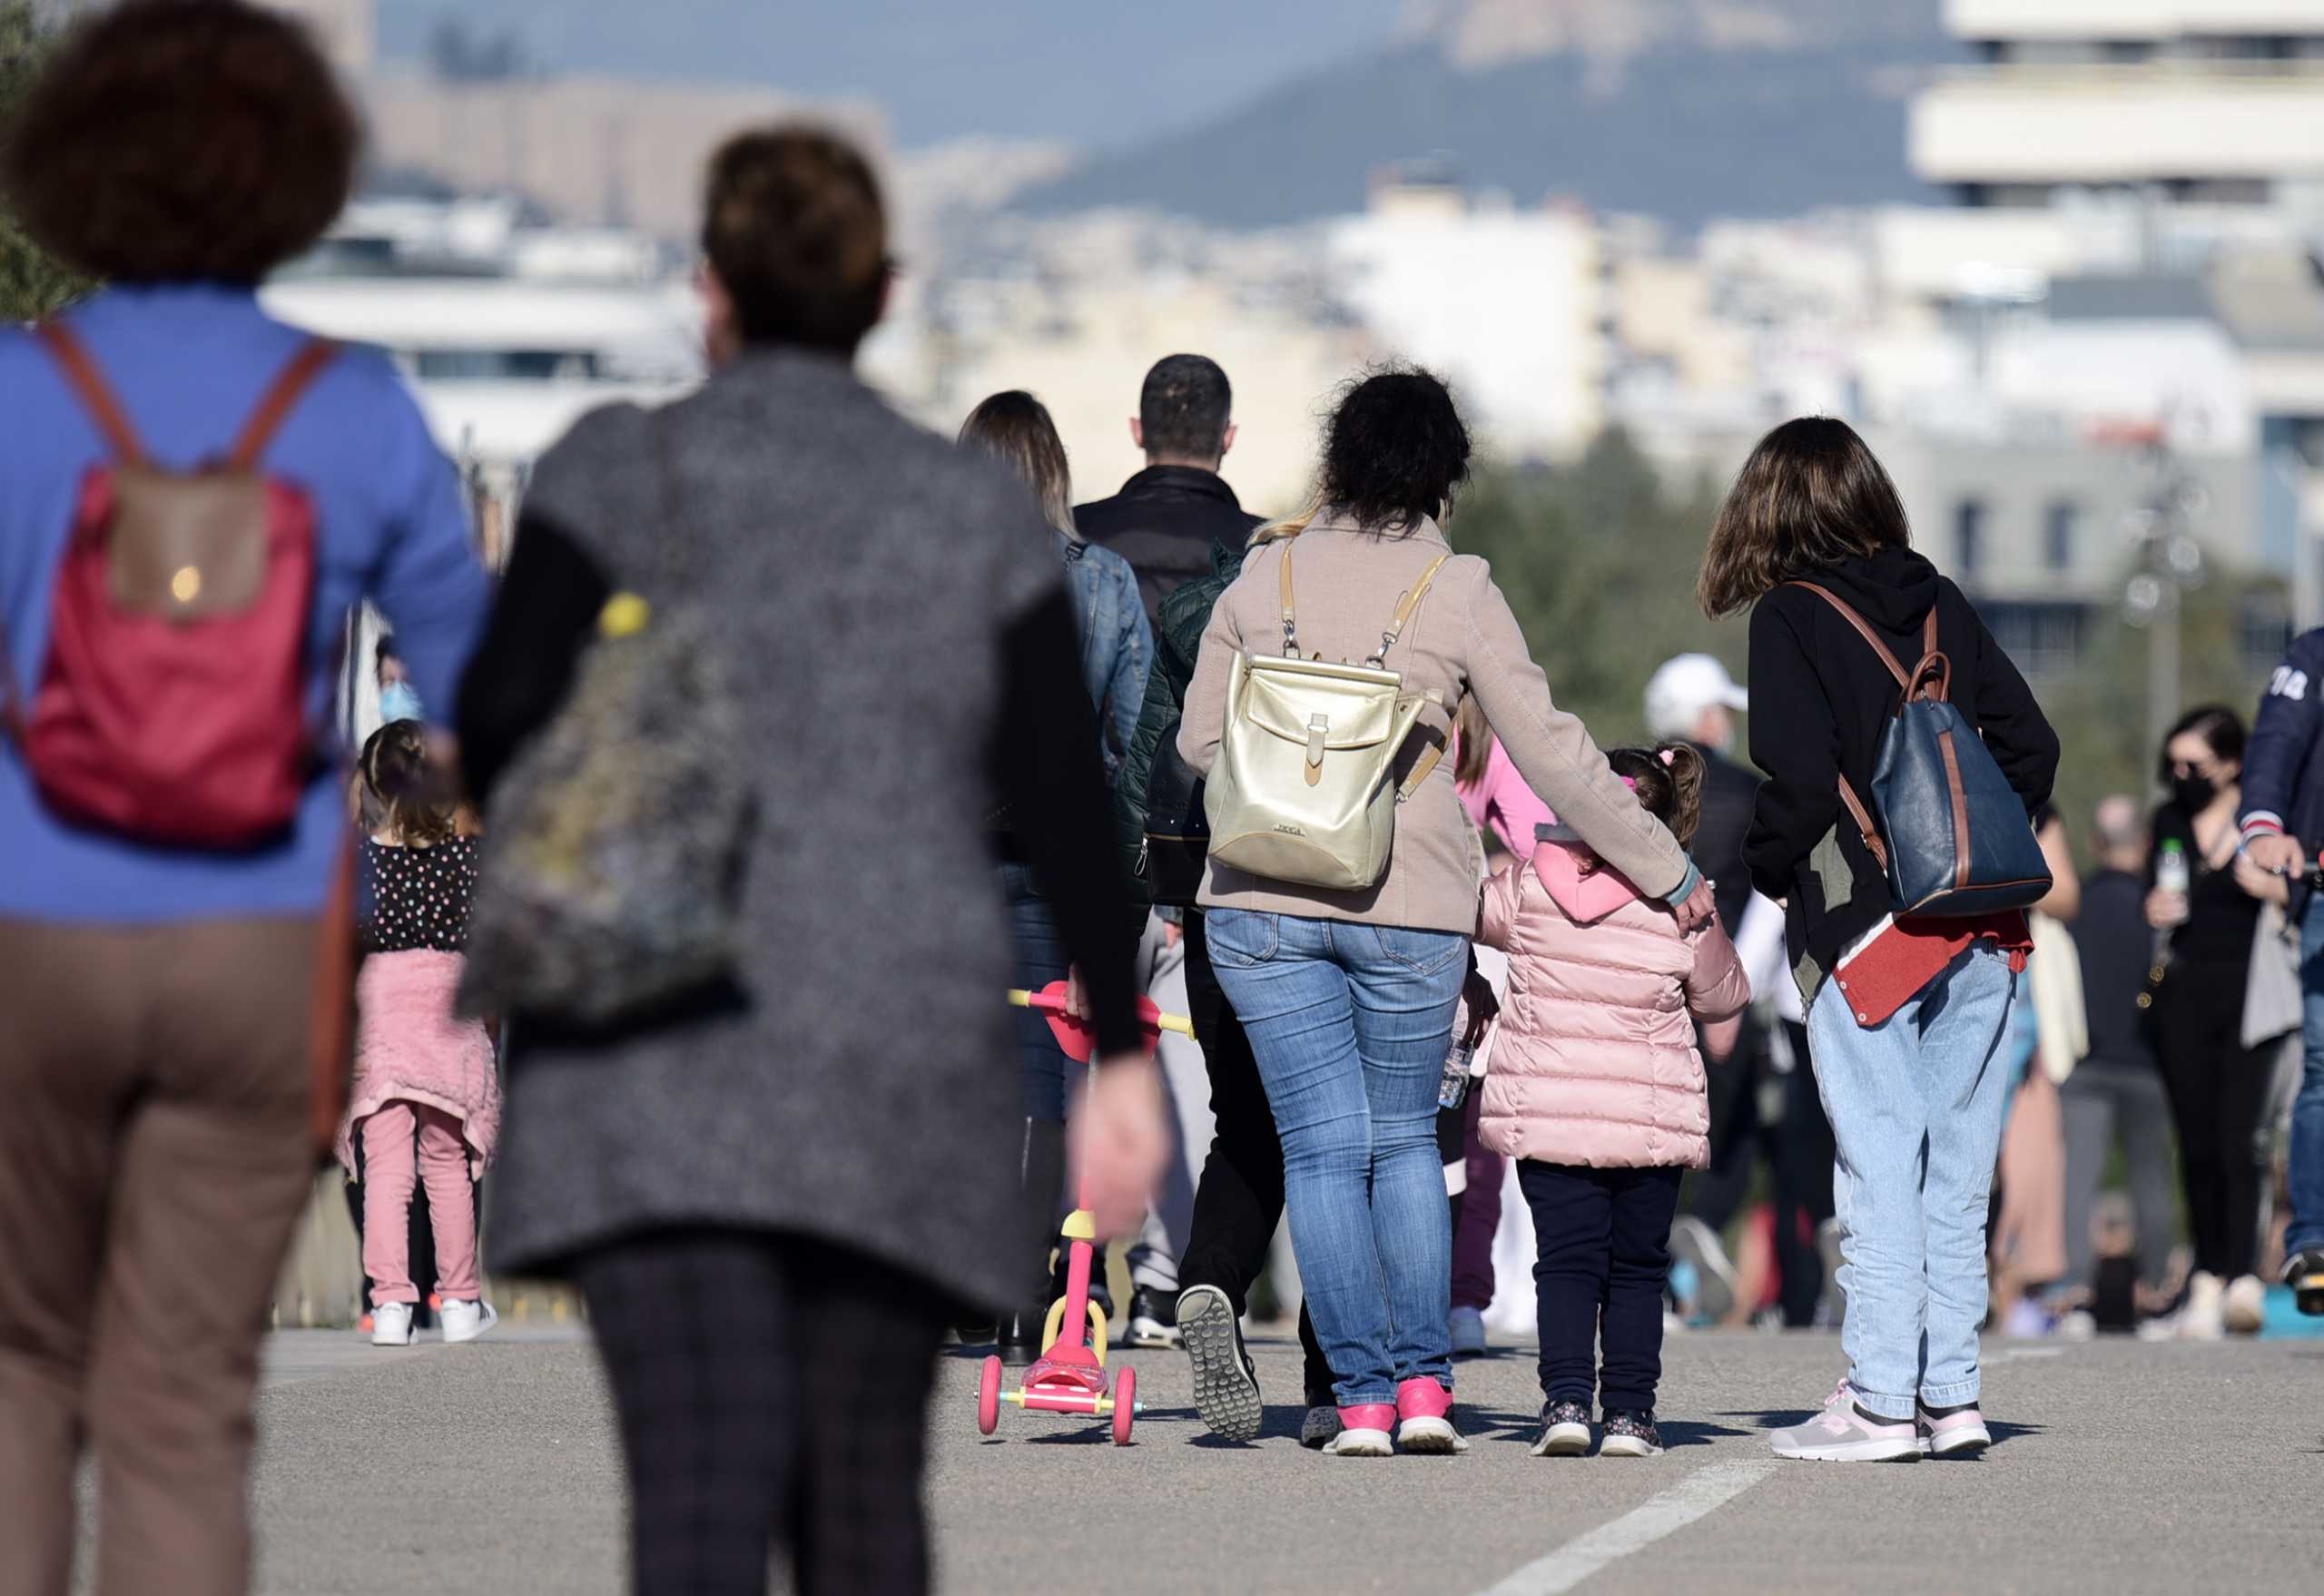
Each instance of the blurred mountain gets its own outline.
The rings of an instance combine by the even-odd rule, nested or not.
[[[1136,146],[1099,155],[1019,197],[1019,207],[1046,213],[1113,205],[1151,207],[1227,226],[1259,226],[1360,209],[1374,172],[1415,161],[1527,204],[1554,192],[1603,211],[1642,212],[1686,228],[1719,215],[1787,215],[1817,207],[1926,197],[1905,163],[1905,98],[1926,69],[1959,57],[1929,0],[1422,0],[1393,43],[1261,94],[1235,111]]]

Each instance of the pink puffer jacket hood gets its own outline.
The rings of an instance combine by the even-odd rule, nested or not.
[[[1544,841],[1529,865],[1512,865],[1486,883],[1479,938],[1511,956],[1510,988],[1484,1085],[1479,1137],[1493,1152],[1546,1162],[1599,1167],[1702,1167],[1709,1162],[1707,1084],[1693,1021],[1731,1022],[1749,1002],[1749,983],[1728,938],[1714,921],[1682,938],[1673,916],[1610,869],[1584,870],[1585,849]]]

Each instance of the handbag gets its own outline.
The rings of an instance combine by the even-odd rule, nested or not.
[[[1872,783],[1872,808],[1868,808],[1844,774],[1838,778],[1838,792],[1867,849],[1888,878],[1896,916],[1967,917],[2029,908],[2049,893],[2053,880],[2024,806],[1978,734],[1949,701],[1950,661],[1938,648],[1935,608],[1932,606],[1923,629],[1923,658],[1909,673],[1856,610],[1825,587],[1797,582],[1837,611],[1873,649],[1902,690],[1902,697],[1880,738]]]
[[[751,791],[743,695],[700,610],[621,592],[606,603],[565,705],[513,761],[490,808],[458,1005],[463,1015],[504,1014],[596,1027],[640,1020],[735,978]],[[664,547],[681,533],[663,420],[655,418],[656,457],[664,490]]]
[[[1157,907],[1193,908],[1207,870],[1210,832],[1204,783],[1177,750],[1178,722],[1172,722],[1156,747],[1149,764],[1139,872]]]
[[[2299,941],[2282,908],[2271,902],[2263,904],[2255,930],[2241,1021],[2240,1042],[2245,1049],[2254,1049],[2301,1029],[2305,1016]]]
[[[1298,656],[1291,538],[1285,538],[1278,572],[1285,640],[1282,657],[1239,653],[1231,664],[1221,749],[1204,797],[1211,833],[1210,858],[1231,868],[1274,881],[1332,891],[1360,891],[1376,884],[1386,872],[1393,839],[1395,810],[1433,773],[1444,750],[1431,747],[1401,784],[1393,781],[1393,764],[1423,709],[1436,695],[1405,690],[1402,673],[1386,669],[1385,658],[1451,554],[1440,556],[1399,602],[1376,651],[1362,665],[1337,665]]]

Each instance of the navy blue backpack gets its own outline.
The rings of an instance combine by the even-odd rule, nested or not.
[[[1875,651],[1903,692],[1899,705],[1885,729],[1876,752],[1870,813],[1843,773],[1838,780],[1839,794],[1873,856],[1887,874],[1896,917],[1966,917],[2028,908],[2050,893],[2053,881],[2022,800],[2007,781],[1977,732],[1948,700],[1951,662],[1938,648],[1935,606],[1923,628],[1923,657],[1909,673],[1857,612],[1830,591],[1811,582],[1797,583],[1833,606]]]

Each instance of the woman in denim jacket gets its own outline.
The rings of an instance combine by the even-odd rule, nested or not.
[[[1084,543],[1074,530],[1070,479],[1066,452],[1047,408],[1029,392],[1009,389],[984,399],[962,426],[960,444],[990,454],[1022,476],[1044,510],[1064,565],[1081,652],[1084,684],[1098,714],[1108,781],[1113,781],[1136,727],[1153,654],[1151,631],[1130,565],[1118,554]],[[1026,1113],[1019,1176],[1038,1207],[1051,1202],[1063,1187],[1068,1061],[1040,1015],[1026,1010],[1018,1016]],[[1003,877],[1016,942],[1018,985],[1034,990],[1068,976],[1069,963],[1045,884],[1037,879],[1006,823],[999,830]],[[1048,1305],[1056,1296],[1049,1261],[1049,1239],[1044,1235],[1029,1273],[1021,1309],[1000,1327],[1002,1355],[1021,1363],[1036,1355]]]

